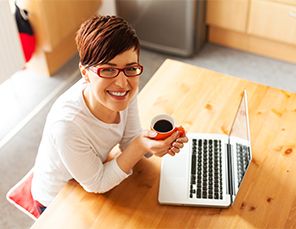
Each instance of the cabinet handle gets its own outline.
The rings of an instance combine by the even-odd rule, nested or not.
[[[292,10],[289,12],[289,16],[295,18],[296,20],[296,11],[295,10]]]

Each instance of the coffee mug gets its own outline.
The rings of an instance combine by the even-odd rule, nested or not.
[[[180,137],[185,136],[185,131],[183,127],[182,126],[178,127],[175,127],[174,123],[174,119],[170,116],[165,114],[161,114],[154,117],[151,122],[151,130],[153,130],[158,133],[157,134],[153,139],[160,140],[166,139],[167,137],[171,136],[174,132],[179,131],[180,135]]]

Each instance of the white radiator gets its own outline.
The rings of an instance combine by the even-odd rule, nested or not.
[[[21,45],[17,29],[17,27],[13,12],[11,10],[8,0],[0,0],[0,58],[0,83],[4,81],[10,77],[14,73],[19,70],[21,70],[25,62]]]

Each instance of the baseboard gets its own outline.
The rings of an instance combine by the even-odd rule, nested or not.
[[[247,33],[242,33],[210,26],[209,31],[209,36],[208,38],[210,42],[237,49],[253,53],[260,55],[270,57],[279,60],[285,61],[296,64],[296,46],[291,45],[270,40],[246,34]]]

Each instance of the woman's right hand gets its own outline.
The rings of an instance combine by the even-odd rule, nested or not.
[[[138,161],[148,152],[152,153],[154,155],[161,157],[168,153],[173,156],[177,153],[179,153],[180,149],[183,147],[184,143],[188,142],[188,138],[186,136],[182,137],[179,137],[179,133],[178,131],[174,133],[169,137],[164,140],[155,140],[152,138],[156,136],[156,131],[145,131],[133,140],[125,150],[123,150],[121,154],[116,159],[119,166],[122,170],[128,174]]]

